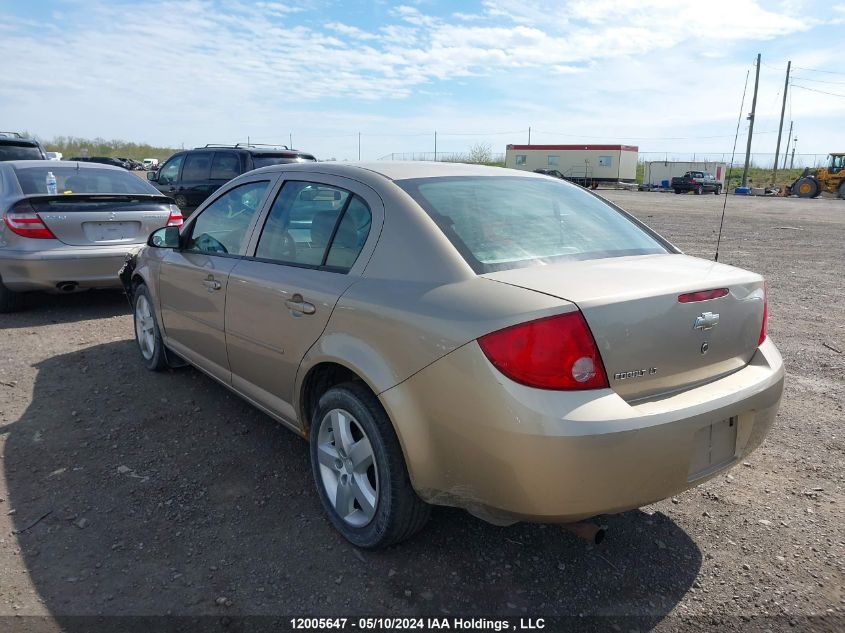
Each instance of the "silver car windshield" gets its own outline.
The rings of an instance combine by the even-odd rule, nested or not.
[[[501,177],[457,177],[407,180],[396,182],[431,216],[451,242],[477,273],[548,264],[569,259],[590,259],[671,252],[669,246],[645,228],[599,198],[572,184],[547,178]]]
[[[45,161],[46,166],[20,168],[14,169],[24,195],[48,194],[46,179],[48,172],[52,172],[57,182],[57,190],[59,194],[67,193],[82,194],[105,193],[156,194],[160,193],[138,177],[125,170],[88,168],[80,169],[73,167],[52,166]]]

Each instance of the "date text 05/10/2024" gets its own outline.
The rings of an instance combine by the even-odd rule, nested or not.
[[[545,620],[541,618],[498,619],[453,617],[411,618],[394,618],[388,617],[366,618],[306,618],[291,618],[290,623],[293,630],[343,630],[348,629],[371,630],[417,630],[421,631],[436,630],[492,631],[521,630],[525,631],[545,629]]]

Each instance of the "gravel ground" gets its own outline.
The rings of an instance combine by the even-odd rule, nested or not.
[[[414,615],[605,616],[589,622],[610,630],[759,629],[845,629],[845,535],[843,520],[845,337],[844,201],[729,198],[720,261],[756,270],[768,277],[770,298],[769,333],[781,348],[788,370],[786,392],[776,426],[760,450],[730,472],[673,499],[621,515],[602,517],[610,532],[601,546],[587,545],[555,526],[519,524],[505,529],[488,525],[457,509],[436,508],[426,529],[412,541],[380,553],[359,552],[341,540],[324,518],[309,473],[307,444],[198,372],[187,368],[154,375],[138,362],[127,301],[117,291],[34,298],[28,311],[0,318],[0,616],[51,615],[51,620],[0,618],[0,629],[24,622],[88,631],[74,615],[207,615],[224,624],[244,615]],[[607,195],[691,254],[712,258],[723,197],[607,191]]]

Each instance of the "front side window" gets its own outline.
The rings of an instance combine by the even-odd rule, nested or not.
[[[246,234],[270,181],[262,181],[244,184],[229,190],[205,209],[194,221],[190,230],[190,236],[183,251],[222,255],[243,255]]]
[[[428,213],[477,274],[564,261],[669,252],[668,245],[604,201],[576,186],[557,179],[502,177],[490,178],[456,177],[396,181]]]
[[[176,181],[185,155],[179,155],[172,158],[162,167],[158,176],[158,182],[161,184],[168,184]]]
[[[515,158],[515,162],[516,166],[522,166],[526,165],[527,161],[527,155],[516,155]]]
[[[212,154],[209,152],[198,152],[187,155],[185,161],[185,165],[183,169],[182,178],[183,181],[200,181],[209,179],[210,169]]]
[[[369,233],[371,218],[369,209],[362,199],[345,190],[327,185],[307,182],[292,181],[285,184],[276,199],[261,234],[255,257],[281,263],[313,267],[327,266],[336,269],[348,270],[354,263]]]

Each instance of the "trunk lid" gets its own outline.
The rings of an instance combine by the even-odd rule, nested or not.
[[[69,194],[53,196],[29,196],[28,200],[43,222],[58,239],[65,244],[77,246],[102,246],[116,244],[138,244],[146,242],[150,232],[167,225],[172,201],[167,197],[148,194]]]
[[[683,389],[707,382],[744,367],[752,358],[758,345],[764,302],[764,282],[760,275],[729,266],[678,254],[664,254],[569,262],[489,273],[483,276],[493,280],[551,295],[574,303],[580,308],[592,332],[603,360],[611,388],[628,401]],[[726,288],[728,293],[718,298],[683,303],[677,298],[684,293]]]

